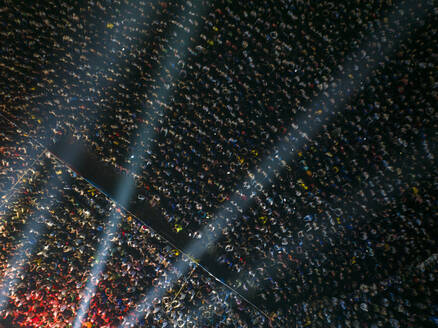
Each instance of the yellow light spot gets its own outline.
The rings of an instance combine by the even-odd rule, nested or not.
[[[180,252],[176,249],[173,249],[172,252],[174,256],[179,256]]]

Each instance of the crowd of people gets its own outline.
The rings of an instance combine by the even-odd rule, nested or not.
[[[16,327],[67,327],[72,326],[82,299],[84,288],[89,280],[92,264],[98,261],[98,246],[109,224],[119,224],[117,231],[111,239],[113,247],[83,322],[82,327],[117,327],[129,312],[134,310],[140,300],[157,289],[164,289],[163,297],[150,299],[154,306],[139,319],[150,327],[181,326],[181,308],[200,309],[211,316],[225,313],[232,318],[241,321],[239,313],[232,308],[232,304],[242,303],[237,297],[209,278],[205,272],[194,266],[189,276],[179,274],[174,264],[182,255],[139,221],[125,213],[102,194],[56,160],[47,152],[43,157],[30,168],[31,172],[17,185],[11,198],[0,204],[0,236],[2,245],[0,263],[1,282],[0,309],[1,319],[8,320]],[[246,320],[264,320],[252,308],[243,304],[238,311],[246,314]],[[200,327],[199,322],[208,318],[194,316],[190,319],[184,319],[183,324],[191,321],[193,327]],[[211,295],[202,295],[206,289],[215,290]],[[209,303],[205,307],[196,305],[199,300]],[[121,220],[105,220],[110,216],[119,216]],[[173,276],[181,277],[178,281]]]
[[[0,138],[1,142],[0,149],[0,199],[5,199],[9,196],[9,191],[16,185],[23,176],[27,170],[43,151],[43,148],[35,142],[30,141],[31,144],[24,138],[17,136],[14,126],[8,123],[5,119],[0,117],[0,125],[2,128],[0,132]]]
[[[206,252],[217,255],[217,263],[230,272],[225,282],[257,304],[268,318],[261,314],[245,316],[253,309],[234,294],[223,290],[198,268],[185,288],[196,291],[202,306],[195,308],[181,304],[175,311],[158,319],[153,313],[147,320],[210,326],[269,325],[299,327],[412,327],[436,325],[437,305],[436,264],[422,270],[412,269],[433,255],[436,248],[436,175],[437,115],[434,107],[438,97],[436,37],[437,13],[432,1],[310,1],[306,0],[272,1],[125,1],[108,0],[74,4],[64,1],[9,3],[0,10],[6,19],[1,21],[0,74],[1,112],[44,145],[66,133],[82,140],[105,161],[135,176],[145,192],[138,197],[153,199],[174,231],[202,241]],[[3,161],[25,168],[35,153],[23,153],[23,146],[1,146]],[[111,304],[101,291],[92,315],[105,321],[112,312],[115,318],[136,302],[126,303],[112,311],[98,312]],[[136,249],[150,256],[159,276],[171,271],[149,246],[157,242],[146,236]],[[0,192],[16,182],[21,171],[5,168],[0,177]],[[109,262],[108,270],[119,270],[129,265]],[[122,278],[121,294],[131,282]]]

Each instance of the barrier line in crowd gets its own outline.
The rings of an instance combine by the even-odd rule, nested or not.
[[[188,273],[185,279],[185,281],[184,283],[175,295],[172,301],[172,302],[176,300],[177,299],[179,295],[186,286],[187,284],[187,282],[190,278],[196,269],[196,266],[194,266],[192,270]]]
[[[361,87],[365,80],[377,66],[379,61],[393,54],[396,49],[395,47],[388,47],[375,58],[374,65],[356,70],[356,66],[360,67],[360,52],[372,48],[373,35],[367,35],[358,51],[354,51],[351,55],[352,60],[334,75],[341,82],[331,95],[336,101],[321,117],[320,121],[296,134],[293,126],[289,131],[290,139],[277,145],[277,149],[288,149],[288,151],[281,151],[272,153],[263,160],[260,166],[261,171],[268,172],[266,177],[259,181],[260,175],[255,172],[250,173],[243,183],[215,216],[218,229],[225,226],[227,219],[234,220],[239,214],[234,206],[230,213],[227,209],[232,204],[237,204],[241,209],[246,209],[253,197],[257,195],[265,188],[269,181],[275,174],[283,169],[285,165],[295,158],[297,150],[303,146],[305,142],[318,132],[326,119],[332,119],[338,112],[342,114],[342,106],[346,105],[354,92]],[[379,32],[382,34],[391,30],[396,20],[403,20],[400,11],[413,7],[412,1],[407,3],[405,7],[395,6],[387,18],[387,28]],[[195,240],[185,251],[195,258],[199,258],[206,252],[204,240]],[[129,327],[135,324],[141,314],[139,311],[133,311],[127,315],[120,327]],[[141,302],[140,308],[146,308],[151,299],[158,298],[164,294],[163,290],[157,291],[151,290]],[[322,107],[322,99],[316,99],[309,107],[315,111]],[[405,28],[409,25],[405,21],[404,28],[400,33],[399,42],[403,41],[409,31]],[[182,273],[188,271],[188,265],[181,260],[177,265]],[[341,102],[337,96],[338,90],[342,90],[347,94]],[[426,15],[429,6],[425,5],[418,17]],[[240,194],[251,194],[245,202],[241,200]],[[200,232],[204,236],[210,233],[207,227]],[[242,185],[246,183],[252,187],[247,191]],[[297,119],[298,125],[305,118],[301,117]],[[213,241],[218,238],[213,236]],[[422,21],[417,18],[417,22]]]

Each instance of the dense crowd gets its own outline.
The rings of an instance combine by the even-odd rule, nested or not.
[[[14,127],[2,118],[0,118],[0,124],[1,128],[0,133],[0,138],[1,142],[0,149],[0,199],[7,199],[9,192],[19,181],[31,166],[35,159],[39,157],[43,150],[43,148],[35,142],[31,142],[31,146],[29,147],[25,138],[18,137]]]
[[[70,134],[86,142],[102,159],[133,174],[144,188],[143,197],[156,200],[165,218],[175,231],[202,241],[207,252],[218,254],[217,263],[231,273],[225,282],[254,300],[275,325],[298,327],[412,327],[436,325],[437,307],[436,265],[424,270],[411,269],[434,254],[436,247],[436,167],[437,117],[434,107],[438,97],[437,64],[437,13],[432,1],[310,1],[306,0],[274,1],[120,1],[110,0],[71,4],[67,1],[10,3],[0,11],[7,18],[1,21],[0,103],[2,112],[43,144],[55,141],[59,135]],[[260,315],[234,319],[230,309],[248,306],[218,301],[231,296],[213,287],[197,268],[195,282],[187,282],[188,288],[200,288],[201,307],[193,309],[184,305],[160,320],[171,321],[238,326],[240,321],[263,320]],[[27,166],[29,154],[14,155],[24,148],[17,145],[0,147],[10,166]],[[0,177],[0,193],[15,182],[21,171],[7,168]],[[151,255],[160,275],[174,270]],[[147,253],[155,242],[146,237],[136,250]],[[110,262],[107,269],[117,271],[123,264]],[[136,302],[130,304],[105,313],[119,313]],[[97,310],[110,305],[102,297]],[[210,296],[215,308],[207,315]],[[214,297],[203,291],[215,290]],[[94,310],[93,316],[106,317]]]
[[[243,303],[228,291],[194,267],[190,275],[182,275],[176,272],[175,261],[181,259],[181,254],[142,224],[125,213],[82,179],[75,177],[74,173],[45,153],[16,188],[13,197],[0,204],[1,258],[1,319],[10,321],[16,327],[64,327],[71,326],[77,314],[83,291],[89,279],[92,264],[98,261],[97,246],[109,224],[119,224],[117,231],[111,239],[113,247],[83,323],[83,327],[116,327],[146,294],[158,289],[164,289],[163,297],[150,299],[154,307],[140,319],[150,327],[175,326],[180,325],[182,308],[201,309],[206,312],[217,309],[231,317],[241,321],[240,316],[232,307],[233,302]],[[244,304],[238,310],[245,313],[247,320],[263,320],[260,314],[254,313],[252,309]],[[194,317],[190,320],[194,326],[199,327],[199,322],[207,320],[204,316]],[[105,221],[108,216],[121,216],[119,223]],[[200,300],[209,304],[206,308],[194,306]],[[214,290],[215,297],[203,294],[207,289]],[[171,279],[174,275],[182,278],[177,281]],[[225,294],[229,304],[221,300]],[[169,279],[163,279],[164,275],[169,275]]]

